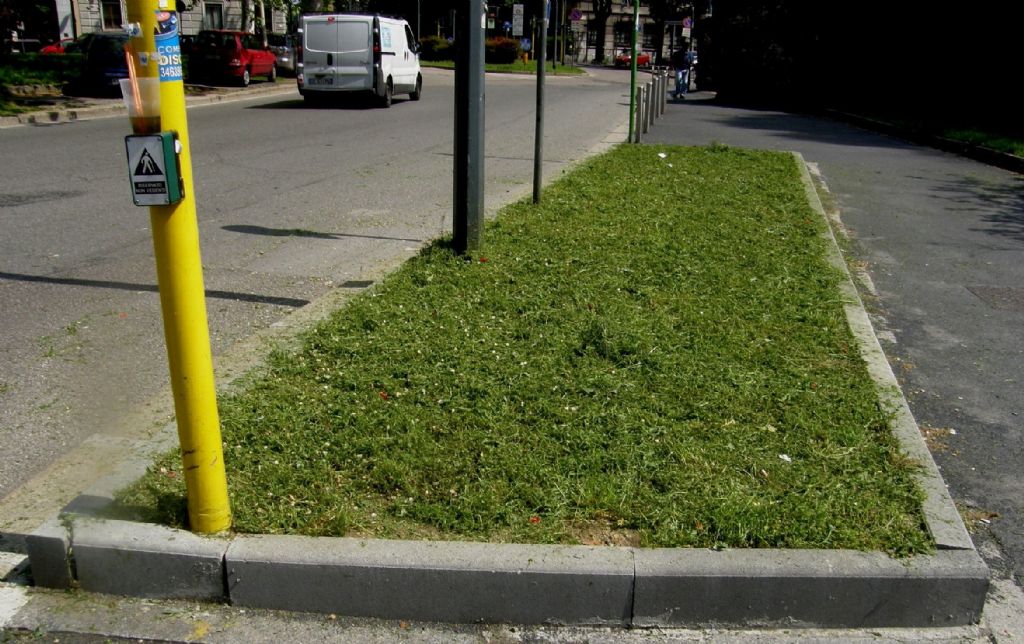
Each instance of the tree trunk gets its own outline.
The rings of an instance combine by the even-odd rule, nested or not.
[[[604,51],[605,50],[607,22],[611,14],[612,4],[611,0],[596,0],[593,4],[593,9],[594,15],[593,20],[597,27],[596,33],[595,52],[594,62],[603,63],[605,58]]]

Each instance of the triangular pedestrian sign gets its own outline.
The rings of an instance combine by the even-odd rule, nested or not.
[[[163,176],[163,172],[158,164],[151,155],[148,149],[144,148],[138,163],[134,171],[134,176]]]
[[[183,188],[178,164],[176,135],[172,132],[160,132],[150,135],[130,135],[125,137],[128,166],[134,204],[141,206],[147,205],[151,206],[168,205],[181,201],[183,196]]]

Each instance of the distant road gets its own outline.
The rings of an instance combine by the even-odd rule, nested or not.
[[[109,466],[104,443],[124,446],[144,436],[170,411],[166,365],[147,210],[131,205],[123,139],[129,127],[125,117],[0,130],[0,418],[0,532],[19,529],[57,509]],[[451,231],[452,194],[453,76],[449,71],[425,70],[424,97],[417,103],[397,98],[391,110],[354,106],[307,108],[296,93],[188,110],[211,333],[215,355],[327,293],[366,282],[415,252],[425,241]],[[597,69],[587,78],[549,78],[546,94],[545,173],[550,177],[600,144],[627,119],[628,74]],[[531,77],[489,76],[486,85],[486,200],[489,210],[532,192],[535,80]],[[64,472],[50,465],[87,442],[95,451]],[[11,494],[34,476],[32,484]]]

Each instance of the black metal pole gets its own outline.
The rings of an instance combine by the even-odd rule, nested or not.
[[[539,21],[538,36],[536,40],[537,81],[536,104],[535,151],[534,162],[533,199],[534,204],[540,203],[541,195],[543,152],[544,94],[546,67],[546,42],[547,28],[548,0],[542,0],[540,9],[541,13]]]
[[[456,14],[455,115],[455,132],[453,220],[453,248],[458,255],[482,247],[484,210],[484,22],[486,15],[484,0],[463,0],[464,10]]]

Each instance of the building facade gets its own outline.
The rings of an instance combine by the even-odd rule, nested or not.
[[[127,21],[127,11],[126,0],[56,0],[57,18],[61,39],[78,37],[83,34],[99,31],[121,30]],[[250,25],[243,27],[243,0],[190,0],[180,4],[184,10],[179,13],[181,34],[192,35],[203,29],[229,29],[251,31],[255,29],[256,23],[252,16],[258,15],[263,4],[257,0],[250,0]],[[286,15],[284,11],[267,7],[264,11],[265,16],[261,23],[269,26],[268,33],[284,33],[286,29]]]

